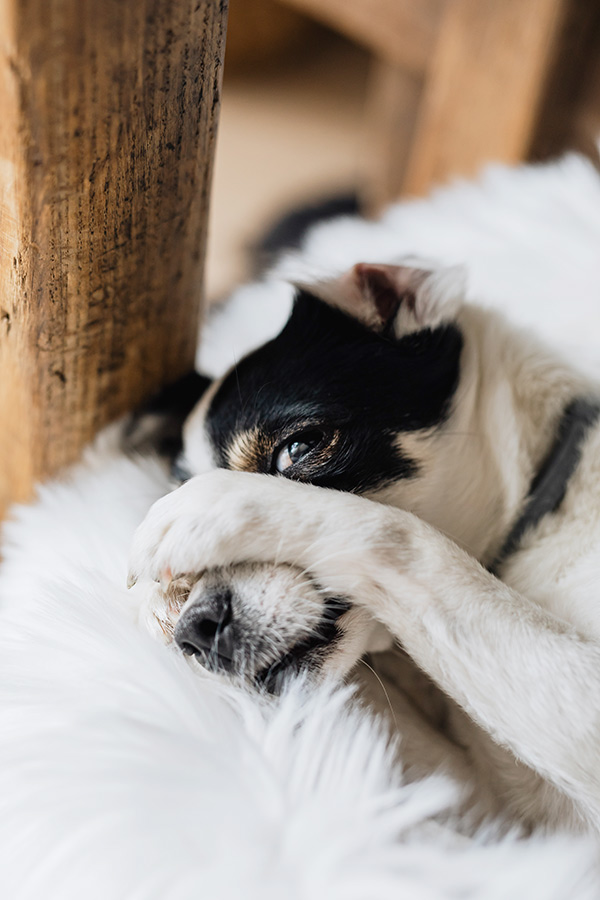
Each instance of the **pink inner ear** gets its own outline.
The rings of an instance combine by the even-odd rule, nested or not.
[[[361,263],[354,266],[354,273],[363,297],[370,299],[383,326],[389,324],[396,315],[402,302],[406,304],[411,312],[414,312],[416,300],[416,291],[430,273],[425,270],[403,266]]]
[[[366,264],[358,264],[353,267],[362,296],[371,300],[375,307],[376,312],[383,325],[387,325],[395,316],[404,297],[399,295],[384,266],[377,266]]]

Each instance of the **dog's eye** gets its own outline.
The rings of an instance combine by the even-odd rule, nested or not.
[[[323,441],[323,432],[313,431],[295,435],[275,453],[275,468],[279,473],[283,473],[301,461]]]

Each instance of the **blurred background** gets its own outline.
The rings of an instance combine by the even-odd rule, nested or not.
[[[363,117],[370,56],[365,49],[332,30],[274,0],[233,0],[230,7],[223,93],[211,203],[207,268],[207,288],[209,300],[219,299],[229,288],[251,274],[252,251],[258,238],[286,211],[331,197],[352,195],[359,183],[363,133]]]
[[[281,216],[303,207],[330,202],[331,212],[359,209],[370,216],[397,197],[418,195],[457,176],[473,176],[486,161],[517,162],[524,159],[546,159],[572,147],[595,157],[600,126],[600,0],[277,0],[231,0],[222,105],[211,206],[207,268],[208,299],[215,302],[239,281],[252,275],[258,241]]]

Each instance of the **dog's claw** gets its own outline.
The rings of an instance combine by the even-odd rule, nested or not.
[[[159,580],[161,588],[165,592],[173,580],[173,575],[170,567],[168,566],[161,571]]]
[[[136,577],[138,576],[131,572],[128,574],[127,581],[127,588],[130,589],[136,585],[138,578]]]

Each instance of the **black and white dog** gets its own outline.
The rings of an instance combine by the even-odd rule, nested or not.
[[[526,826],[600,827],[600,390],[496,314],[464,303],[463,270],[413,265],[358,265],[337,279],[299,287],[291,318],[282,332],[209,387],[185,424],[183,462],[190,480],[154,505],[136,533],[131,558],[131,583],[144,595],[144,618],[159,636],[174,641],[199,665],[276,690],[286,673],[303,669],[312,677],[347,677],[366,652],[401,647],[375,656],[403,737],[403,758],[417,775],[444,764],[473,789],[471,799],[483,812],[500,810]]]

